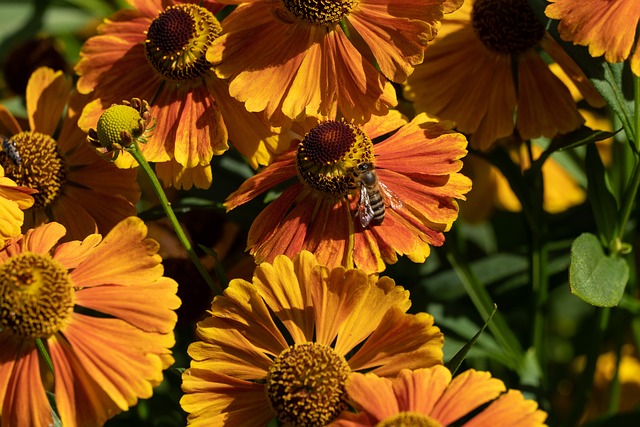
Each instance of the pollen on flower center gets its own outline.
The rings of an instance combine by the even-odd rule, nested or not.
[[[56,141],[51,137],[42,133],[28,131],[30,132],[22,132],[11,137],[22,161],[17,164],[4,157],[0,159],[6,175],[20,185],[35,189],[39,192],[34,194],[35,206],[46,208],[60,195],[62,186],[66,183],[68,171],[64,157]]]
[[[169,7],[153,20],[147,32],[147,38],[145,42],[145,50],[146,56],[151,65],[166,79],[179,82],[193,79],[202,76],[211,68],[211,64],[206,60],[206,52],[208,48],[221,32],[221,26],[213,14],[205,8],[192,4],[182,4]]]
[[[8,258],[0,267],[0,326],[5,330],[15,335],[25,338],[46,338],[62,329],[68,322],[73,311],[75,296],[72,282],[65,267],[48,255],[27,252]]]
[[[347,396],[345,388],[345,383],[351,371],[344,357],[340,356],[330,347],[315,343],[306,343],[292,346],[282,352],[275,360],[266,377],[266,391],[268,399],[280,423],[299,426],[324,426],[338,416],[347,406]]]
[[[538,20],[527,2],[520,0],[476,0],[473,6],[473,16],[472,21],[475,32],[488,49],[503,54],[519,54],[537,45],[544,35],[544,27]]]
[[[281,0],[284,7],[297,19],[315,25],[325,25],[339,22],[340,20],[351,12],[358,2],[357,0]]]
[[[359,127],[340,121],[326,121],[316,126],[308,132],[298,146],[296,159],[297,169],[300,179],[314,189],[338,197],[348,196],[356,187],[355,178],[357,174],[356,167],[360,163],[373,161],[372,142]]]
[[[378,423],[375,427],[404,427],[408,426],[415,427],[442,427],[441,423],[423,414],[412,412],[400,412]]]

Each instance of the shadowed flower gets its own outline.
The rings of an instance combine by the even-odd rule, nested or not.
[[[35,71],[29,81],[26,94],[26,105],[30,130],[23,130],[19,123],[5,107],[0,104],[0,132],[12,140],[22,160],[18,165],[7,157],[0,157],[5,175],[19,185],[38,190],[33,196],[35,204],[25,212],[25,230],[50,221],[59,222],[67,228],[66,240],[82,239],[88,235],[97,232],[106,233],[119,221],[136,213],[135,205],[141,195],[136,179],[136,170],[121,170],[97,156],[86,143],[86,135],[76,124],[84,98],[76,94],[70,95],[71,81],[66,79],[62,72],[43,67]],[[58,134],[59,121],[69,101],[69,105]]]
[[[24,221],[24,210],[32,206],[34,202],[32,194],[36,191],[27,187],[17,186],[15,182],[4,176],[4,170],[1,166],[4,162],[3,152],[0,152],[0,248],[4,247],[4,245],[8,238],[16,236],[21,233],[21,227]]]
[[[79,92],[91,95],[94,99],[83,111],[79,124],[85,130],[96,127],[100,115],[110,106],[135,97],[149,101],[151,115],[156,121],[156,126],[146,145],[139,147],[149,162],[173,163],[171,167],[159,168],[157,172],[166,185],[172,183],[188,188],[195,182],[188,180],[192,175],[184,170],[196,168],[210,171],[197,173],[196,186],[205,188],[211,185],[210,161],[213,155],[220,155],[228,149],[227,137],[254,167],[269,163],[273,155],[286,147],[288,139],[277,135],[279,130],[271,127],[261,116],[248,113],[239,102],[230,97],[227,82],[217,78],[205,56],[206,50],[221,31],[221,26],[214,15],[222,6],[212,1],[144,0],[128,0],[135,9],[121,10],[108,19],[98,28],[98,35],[90,38],[83,46],[76,69],[80,77],[77,86]],[[115,163],[121,167],[133,167],[136,163],[129,154],[124,154]]]
[[[335,112],[336,105],[340,115],[360,123],[367,121],[371,114],[383,115],[397,102],[394,88],[387,79],[397,82],[404,82],[415,66],[422,62],[427,43],[435,37],[443,13],[448,13],[460,6],[462,0],[426,0],[419,2],[411,0],[219,0],[223,3],[240,5],[224,20],[223,35],[217,39],[207,53],[207,59],[217,65],[216,72],[221,78],[230,78],[230,94],[242,102],[249,111],[264,111],[275,122],[298,118],[302,114],[328,116]]]
[[[461,425],[455,422],[473,413],[461,426],[466,427],[542,427],[546,418],[546,413],[537,409],[536,401],[526,400],[519,391],[510,390],[505,393],[506,388],[502,381],[491,377],[490,373],[472,370],[466,371],[452,379],[450,371],[442,365],[413,371],[406,369],[401,371],[395,380],[380,378],[373,373],[364,374],[354,373],[345,386],[359,413],[344,412],[342,417],[330,425],[343,427],[372,426],[408,426],[441,427],[451,425]],[[490,404],[476,412],[479,406]]]
[[[52,412],[46,392],[55,393],[55,404],[63,426],[68,427],[102,426],[106,420],[136,404],[139,398],[151,397],[153,387],[163,380],[162,370],[174,363],[169,349],[174,345],[173,330],[177,317],[174,311],[181,303],[176,294],[178,283],[164,276],[157,242],[146,238],[147,228],[140,219],[131,216],[115,226],[105,238],[95,234],[78,241],[56,244],[66,231],[58,222],[43,225],[11,240],[0,254],[0,416],[3,426],[53,426]],[[36,346],[38,340],[45,345],[53,365],[53,376],[44,363]]]
[[[296,177],[296,181],[258,215],[249,231],[248,248],[258,263],[272,260],[281,253],[292,257],[303,249],[313,252],[321,263],[330,266],[344,265],[349,268],[355,266],[369,273],[382,271],[387,263],[396,263],[398,254],[405,254],[415,262],[423,262],[430,253],[430,245],[441,246],[444,241],[443,232],[450,228],[458,213],[457,199],[463,199],[472,182],[458,172],[462,166],[461,158],[466,154],[466,138],[450,130],[451,124],[431,121],[424,115],[419,115],[407,125],[396,111],[384,117],[373,116],[370,122],[360,127],[341,121],[325,121],[312,128],[299,143],[269,166],[245,182],[227,199],[225,206],[230,210],[287,180]],[[397,132],[379,143],[373,145],[372,140],[400,128]]]
[[[216,297],[212,303],[211,316],[198,324],[197,333],[201,341],[190,344],[189,354],[193,359],[190,368],[184,372],[182,407],[190,414],[188,419],[191,426],[264,426],[275,417],[284,425],[322,426],[334,419],[346,406],[345,382],[354,371],[365,370],[384,376],[395,376],[402,368],[428,367],[442,363],[443,335],[433,323],[433,317],[425,313],[405,314],[410,305],[408,292],[387,277],[367,276],[363,271],[339,267],[331,269],[319,264],[311,253],[303,251],[292,260],[284,256],[277,256],[273,264],[264,263],[256,268],[252,283],[239,279],[233,280],[222,296]]]
[[[525,0],[468,0],[459,10],[443,21],[438,38],[425,53],[424,64],[418,66],[405,87],[405,96],[414,101],[415,109],[441,118],[455,121],[458,130],[470,134],[470,146],[486,151],[500,138],[511,136],[516,130],[522,141],[542,136],[550,137],[577,129],[583,122],[569,90],[551,71],[536,49],[542,48],[561,66],[578,87],[588,102],[597,107],[605,103],[579,68],[544,29]],[[517,85],[513,76],[514,66],[517,73]]]
[[[589,52],[594,58],[603,55],[606,61],[612,63],[624,61],[631,55],[630,65],[633,73],[640,76],[640,41],[637,37],[637,30],[640,19],[640,3],[636,0],[549,0],[551,4],[546,7],[545,14],[550,18],[559,20],[558,30],[562,39],[578,45],[588,46]]]

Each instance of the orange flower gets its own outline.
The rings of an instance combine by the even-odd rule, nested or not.
[[[247,181],[227,199],[225,206],[230,210],[252,199],[261,193],[293,177],[299,178],[258,215],[249,232],[248,248],[258,262],[275,260],[276,255],[283,254],[291,257],[303,250],[313,251],[321,263],[330,266],[343,265],[352,269],[354,265],[370,273],[382,271],[387,263],[396,263],[397,254],[405,254],[414,262],[423,262],[429,254],[431,245],[443,245],[445,232],[450,228],[458,213],[457,199],[462,199],[471,186],[470,181],[458,172],[462,166],[461,158],[466,154],[464,136],[450,130],[451,124],[432,121],[422,114],[407,124],[396,111],[385,117],[372,116],[372,120],[361,128],[341,121],[325,121],[311,129],[300,143],[269,166]],[[365,185],[372,177],[363,167],[374,168],[380,185]],[[374,145],[371,140],[400,128],[397,133]]]
[[[544,29],[526,2],[521,0],[468,0],[462,8],[443,21],[439,37],[425,53],[424,62],[409,79],[404,91],[406,98],[413,100],[416,110],[454,121],[460,131],[471,134],[470,143],[475,148],[487,151],[498,139],[510,136],[517,130],[520,138],[526,140],[542,136],[551,137],[577,129],[583,122],[569,90],[551,71],[535,49],[543,48],[567,73],[576,84],[588,102],[595,106],[601,106],[605,103],[578,67]],[[517,84],[513,81],[513,63],[517,69]]]
[[[471,370],[464,372],[453,379],[449,370],[442,365],[413,371],[403,369],[395,380],[380,378],[372,373],[364,374],[354,373],[347,383],[347,391],[359,413],[344,412],[342,417],[330,425],[344,427],[396,425],[440,427],[452,424],[471,413],[482,405],[489,404],[463,423],[463,427],[536,427],[545,425],[546,413],[538,409],[535,401],[525,400],[520,391],[510,390],[504,393],[505,387],[502,381],[491,377],[490,373]]]
[[[590,54],[594,57],[604,55],[606,61],[612,63],[624,61],[631,55],[631,68],[634,74],[640,76],[640,40],[636,36],[640,15],[640,3],[636,0],[549,0],[551,4],[545,9],[545,13],[549,18],[559,20],[558,30],[563,40],[570,41],[581,46],[588,46]]]
[[[121,220],[136,213],[135,205],[141,195],[136,179],[136,170],[121,170],[97,156],[86,143],[86,134],[78,128],[77,121],[84,98],[75,94],[70,97],[71,81],[66,79],[62,72],[43,67],[33,73],[27,86],[26,101],[30,130],[23,130],[14,117],[4,106],[0,105],[0,132],[12,140],[21,158],[19,165],[7,157],[0,157],[5,174],[17,184],[37,190],[34,206],[26,211],[24,230],[51,221],[59,222],[67,228],[66,240],[82,239],[93,232],[106,233]],[[68,101],[69,105],[58,135],[56,131]]]
[[[82,241],[73,241],[56,245],[66,229],[58,223],[50,223],[28,231],[25,235],[12,239],[0,254],[0,348],[2,352],[0,363],[0,417],[4,426],[53,426],[52,413],[46,392],[54,392],[57,411],[64,427],[100,426],[109,418],[137,403],[138,398],[151,397],[152,387],[162,382],[162,370],[174,363],[169,349],[174,345],[173,330],[177,317],[174,311],[180,304],[175,281],[164,276],[157,242],[145,238],[147,230],[140,218],[131,217],[119,223],[103,240],[100,235],[90,235]],[[39,356],[36,341],[44,342],[53,365],[53,376]]]
[[[419,2],[412,0],[325,0],[317,1],[295,0],[219,0],[223,3],[240,5],[224,20],[223,35],[215,41],[206,58],[217,65],[216,72],[220,78],[230,78],[230,94],[242,102],[249,111],[266,111],[267,115],[277,122],[303,115],[330,115],[336,107],[342,115],[359,123],[367,121],[371,114],[384,115],[397,103],[394,87],[386,79],[402,83],[412,71],[414,66],[422,62],[424,49],[436,33],[443,11],[448,13],[461,5],[461,0],[426,0]]]
[[[0,166],[0,248],[4,247],[4,245],[8,238],[19,235],[24,221],[24,210],[32,206],[34,201],[32,194],[36,191],[27,187],[17,186],[15,182],[4,176],[4,169]],[[0,164],[4,162],[3,154],[0,151]]]
[[[205,58],[206,50],[222,29],[214,15],[222,6],[212,1],[146,0],[128,0],[135,10],[121,10],[107,20],[98,28],[99,35],[90,38],[83,47],[76,70],[80,77],[77,86],[79,92],[92,95],[95,99],[85,107],[79,123],[84,130],[95,128],[100,115],[113,104],[136,97],[150,102],[150,115],[156,120],[153,133],[141,148],[148,162],[172,163],[157,170],[163,182],[189,188],[195,183],[197,187],[206,188],[211,184],[210,162],[213,155],[220,155],[228,149],[227,136],[253,167],[269,163],[273,155],[288,146],[288,139],[277,135],[279,130],[268,125],[261,116],[248,113],[239,102],[229,96],[228,83],[215,77],[211,65]],[[127,153],[115,162],[121,167],[130,167],[136,163]],[[188,169],[199,169],[193,175]]]
[[[183,373],[183,397],[180,404],[190,414],[188,419],[191,426],[264,426],[276,416],[283,425],[325,425],[346,408],[345,380],[355,371],[370,371],[382,376],[395,376],[399,370],[433,366],[442,363],[443,335],[433,323],[433,317],[425,313],[405,314],[410,305],[408,292],[387,277],[367,276],[363,271],[339,267],[331,269],[319,264],[311,253],[303,251],[292,260],[279,255],[272,264],[264,263],[256,268],[252,283],[239,279],[233,280],[222,296],[214,298],[210,317],[198,323],[197,334],[201,340],[190,345],[189,354],[193,359],[190,368]]]

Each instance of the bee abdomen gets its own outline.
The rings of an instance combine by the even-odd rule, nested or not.
[[[380,192],[376,192],[374,193],[370,193],[370,201],[371,207],[374,213],[372,221],[376,224],[381,224],[385,216],[385,210],[384,201],[382,196]]]

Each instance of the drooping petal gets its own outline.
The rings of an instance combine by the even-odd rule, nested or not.
[[[155,171],[158,177],[166,187],[171,185],[177,189],[189,190],[195,185],[196,188],[205,189],[209,188],[213,181],[212,169],[210,165],[199,165],[191,168],[187,168],[181,165],[176,160],[172,160],[165,162],[155,163]],[[123,157],[121,155],[119,159]]]
[[[26,105],[29,118],[30,129],[46,135],[52,135],[55,131],[60,121],[70,93],[72,83],[70,79],[67,79],[62,71],[56,71],[47,67],[39,67],[31,76],[28,83],[26,91]]]

